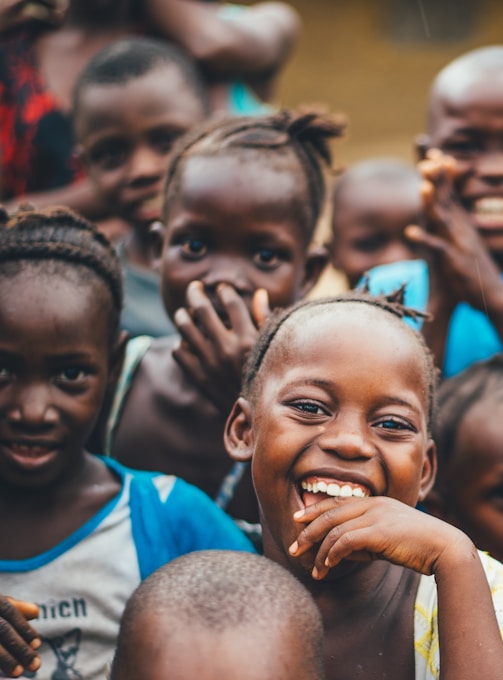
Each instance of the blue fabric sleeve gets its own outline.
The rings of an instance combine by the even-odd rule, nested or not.
[[[136,547],[141,577],[143,579],[164,564],[177,557],[192,551],[208,549],[223,549],[255,552],[251,543],[228,515],[222,510],[205,494],[195,487],[179,479],[174,479],[173,487],[165,499],[161,499],[159,492],[153,481],[158,473],[134,472],[130,488],[130,502],[133,539]]]
[[[211,500],[203,491],[178,478],[165,503],[165,511],[169,529],[181,555],[196,550],[215,549],[223,549],[255,552],[252,545],[232,519]]]

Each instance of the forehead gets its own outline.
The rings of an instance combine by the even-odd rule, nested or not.
[[[54,334],[61,341],[78,341],[91,338],[97,342],[101,342],[101,335],[108,338],[108,321],[112,304],[110,293],[105,283],[85,266],[66,265],[62,262],[28,262],[19,262],[21,268],[12,276],[6,276],[4,271],[0,270],[0,319],[2,319],[0,331],[3,338],[23,332],[30,341],[35,337]]]
[[[426,366],[419,342],[403,321],[369,305],[360,303],[339,303],[292,316],[279,331],[268,352],[261,370],[263,374],[262,383],[267,382],[269,375],[286,380],[305,380],[336,385],[338,390],[345,391],[346,387],[383,392],[389,389],[403,391],[418,400],[425,413],[428,407],[428,396]]]
[[[447,71],[436,83],[431,94],[429,123],[431,134],[441,134],[446,125],[464,125],[471,127],[484,129],[491,127],[492,119],[496,117],[499,123],[503,122],[503,69],[499,71],[483,69],[478,69],[474,65],[464,71],[459,68]]]
[[[286,228],[292,229],[297,234],[300,225],[296,208],[299,204],[299,185],[298,176],[287,155],[282,162],[271,165],[267,153],[264,157],[255,152],[248,154],[231,151],[211,157],[196,156],[187,159],[180,170],[179,189],[176,203],[186,209],[204,214],[207,210],[217,209],[230,218],[238,218],[243,215],[253,215],[257,220],[283,222]]]
[[[159,122],[167,123],[180,130],[186,130],[204,117],[203,104],[178,67],[171,64],[158,66],[140,77],[133,78],[124,83],[112,84],[91,84],[84,86],[80,94],[75,123],[78,137],[110,127],[119,127],[126,128],[139,119],[152,124]]]
[[[349,177],[342,185],[337,193],[334,203],[334,213],[347,212],[370,213],[378,213],[390,210],[417,212],[421,206],[421,202],[419,189],[420,183],[419,179],[398,174],[392,177]]]

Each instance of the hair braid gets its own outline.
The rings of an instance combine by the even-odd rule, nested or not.
[[[84,266],[98,275],[105,283],[110,292],[115,310],[119,314],[122,307],[123,289],[121,266],[115,250],[103,234],[97,231],[94,225],[70,210],[61,207],[33,210],[29,206],[25,206],[10,218],[4,209],[0,209],[0,264],[22,260],[56,260]]]
[[[310,108],[305,108],[298,111],[284,110],[269,116],[253,116],[227,118],[210,121],[184,136],[174,148],[167,174],[164,209],[164,220],[168,219],[171,206],[178,194],[182,163],[188,159],[195,157],[210,157],[234,154],[245,154],[248,150],[264,154],[293,151],[306,181],[306,201],[308,209],[303,226],[307,236],[311,238],[324,205],[325,195],[325,181],[323,165],[330,167],[332,160],[330,140],[342,136],[345,130],[346,123],[345,118]]]

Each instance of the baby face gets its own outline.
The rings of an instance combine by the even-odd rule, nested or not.
[[[417,224],[421,208],[421,201],[419,189],[419,180],[395,178],[391,180],[381,180],[375,177],[363,179],[349,179],[339,190],[334,206],[332,225],[333,237],[331,247],[332,261],[335,267],[346,273],[350,287],[355,287],[366,272],[376,266],[402,260],[414,259],[415,254],[411,245],[404,236],[404,228],[411,224]]]

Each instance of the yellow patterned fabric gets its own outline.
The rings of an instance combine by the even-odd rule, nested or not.
[[[416,680],[437,680],[439,676],[439,669],[440,663],[439,654],[437,596],[436,584],[433,576],[421,576],[415,604],[414,624]],[[495,610],[501,634],[503,639],[503,564],[493,559],[485,553],[479,552],[480,557],[490,586]]]

